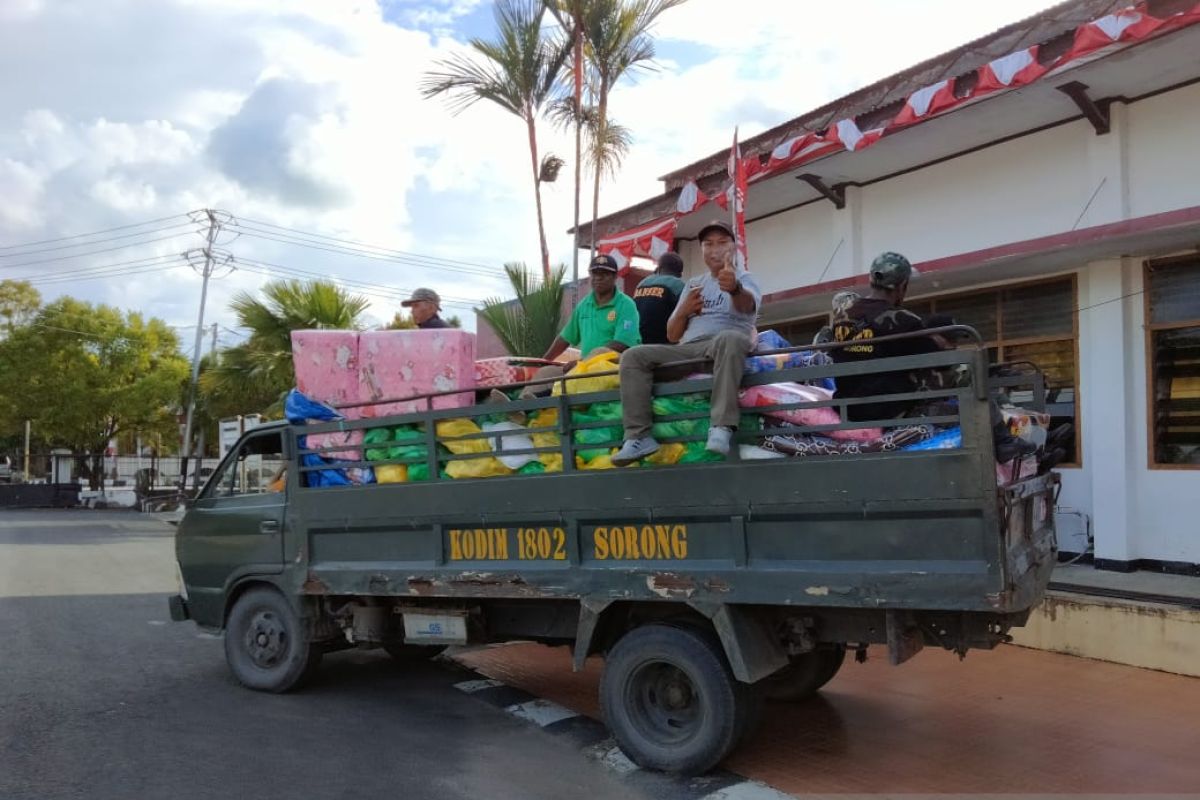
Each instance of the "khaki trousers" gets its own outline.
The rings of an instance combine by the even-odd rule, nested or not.
[[[727,329],[713,337],[678,345],[642,345],[631,348],[622,354],[619,362],[624,431],[626,441],[650,435],[652,424],[652,392],[655,369],[669,362],[704,358],[713,362],[713,388],[710,420],[713,426],[736,427],[739,419],[738,392],[745,366],[744,362],[752,347],[750,338],[742,332]],[[700,365],[681,369],[682,375],[672,375],[669,379],[703,370]]]

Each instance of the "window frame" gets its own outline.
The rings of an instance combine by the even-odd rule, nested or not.
[[[221,486],[218,477],[227,476],[234,477],[241,452],[252,440],[274,436],[279,438],[280,452],[285,465],[290,463],[287,448],[287,438],[283,434],[283,429],[269,429],[261,431],[255,430],[248,431],[229,452],[219,465],[202,491],[200,498],[214,501],[231,500],[236,498],[255,497],[265,494],[281,494],[287,496],[292,477],[289,473],[282,493],[270,493],[265,491],[232,493],[228,494],[221,493]]]
[[[1161,463],[1156,460],[1157,451],[1154,422],[1155,414],[1155,375],[1154,334],[1161,331],[1200,327],[1200,317],[1182,321],[1159,323],[1152,322],[1151,309],[1151,285],[1152,273],[1157,269],[1191,266],[1200,271],[1200,255],[1190,254],[1160,259],[1147,259],[1143,261],[1142,280],[1143,314],[1143,332],[1145,359],[1146,425],[1146,449],[1147,469],[1154,471],[1200,471],[1200,464],[1179,464]]]

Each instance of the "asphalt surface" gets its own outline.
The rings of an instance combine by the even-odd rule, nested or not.
[[[463,677],[447,665],[431,664],[400,668],[379,650],[328,655],[319,676],[300,693],[276,696],[241,689],[225,668],[221,641],[168,618],[165,597],[175,591],[171,528],[158,519],[130,512],[0,511],[0,799],[65,798],[359,798],[376,796],[422,798],[627,798],[644,796],[567,744],[453,688]]]

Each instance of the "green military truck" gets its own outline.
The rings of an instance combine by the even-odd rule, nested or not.
[[[625,753],[642,766],[694,775],[716,765],[750,729],[763,694],[794,699],[813,693],[834,676],[848,653],[864,659],[868,645],[883,646],[893,664],[903,663],[926,644],[956,651],[996,647],[1041,598],[1056,559],[1053,506],[1058,482],[1055,474],[999,482],[993,452],[986,351],[973,347],[865,363],[801,367],[747,376],[745,386],[818,379],[874,370],[957,370],[959,381],[939,392],[888,396],[894,400],[942,398],[941,417],[847,423],[847,407],[863,400],[837,399],[795,405],[834,408],[842,423],[786,429],[788,433],[916,423],[961,426],[961,444],[957,448],[744,460],[736,448],[724,462],[593,470],[575,459],[581,449],[599,444],[571,409],[619,399],[618,392],[571,393],[504,404],[432,410],[400,416],[297,425],[275,422],[246,433],[212,476],[178,525],[176,546],[183,591],[170,599],[171,617],[223,632],[226,659],[237,680],[252,689],[279,693],[297,687],[327,653],[351,647],[382,648],[401,662],[435,655],[447,646],[525,640],[572,648],[576,670],[593,653],[606,659],[600,694],[605,720]],[[552,435],[524,453],[562,455],[559,471],[478,478],[447,478],[449,464],[482,456],[452,452],[440,423],[522,412],[542,421],[555,408],[554,423],[521,431]],[[307,448],[311,435],[387,428],[424,431],[423,457],[359,461],[368,448]],[[426,479],[398,483],[322,486],[317,474],[398,465],[425,469]],[[700,379],[656,384],[656,397],[686,396],[711,387]],[[737,438],[750,444],[772,434],[768,428],[742,427]],[[495,431],[458,436],[461,441],[496,439]],[[287,477],[271,486],[281,467]]]

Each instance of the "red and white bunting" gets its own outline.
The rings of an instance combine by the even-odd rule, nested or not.
[[[897,128],[910,125],[960,104],[962,100],[954,96],[954,81],[947,79],[921,89],[911,94],[904,106],[888,127]]]
[[[1142,40],[1153,34],[1164,22],[1147,14],[1141,9],[1130,7],[1085,24],[1076,30],[1072,47],[1060,62],[1064,65],[1075,66],[1100,57],[1110,51],[1117,49],[1124,43]]]
[[[882,128],[871,129],[865,132],[861,131],[855,121],[851,119],[842,119],[829,132],[826,138],[840,143],[849,151],[855,152],[866,148],[872,145],[880,139],[884,132]]]
[[[991,61],[979,70],[979,78],[974,95],[1015,88],[1029,84],[1038,79],[1047,72],[1047,68],[1037,62],[1038,46],[1034,45],[1028,48]]]
[[[641,256],[655,258],[670,250],[675,237],[676,221],[675,217],[668,217],[601,239],[597,243],[597,251],[611,256],[618,262],[619,274],[623,276],[628,273],[630,262],[634,256]]]
[[[912,93],[897,117],[882,127],[863,132],[852,118],[840,120],[823,135],[809,131],[780,143],[771,153],[765,165],[754,155],[740,160],[747,182],[756,182],[835,153],[856,152],[877,143],[885,131],[924,121],[957,106],[983,99],[987,94],[1025,86],[1054,74],[1060,73],[1156,36],[1200,23],[1200,1],[1191,8],[1160,19],[1149,14],[1145,5],[1133,6],[1077,27],[1071,50],[1049,64],[1039,64],[1037,45],[995,59],[979,69],[975,88],[965,97],[954,97],[954,80],[949,79]],[[651,249],[664,253],[675,236],[675,216],[655,221],[599,241],[597,250],[614,255],[625,273],[633,255],[651,256]],[[676,217],[691,213],[711,201],[729,212],[734,181],[715,197],[707,197],[693,181],[684,187],[677,202]],[[729,160],[731,177],[737,172]]]
[[[695,181],[690,181],[681,189],[676,206],[676,214],[680,216],[692,213],[707,203],[710,198],[700,189]]]

